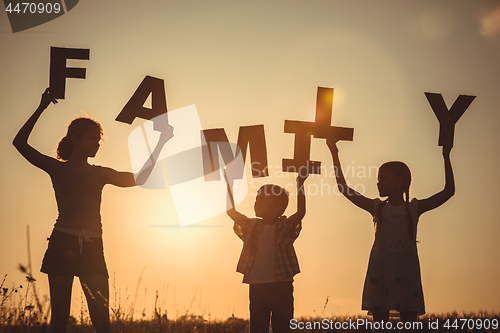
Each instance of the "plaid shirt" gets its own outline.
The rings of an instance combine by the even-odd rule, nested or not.
[[[284,280],[292,277],[300,272],[298,261],[293,245],[293,243],[298,236],[301,230],[301,221],[293,218],[293,216],[289,218],[282,216],[276,222],[276,275],[278,280]],[[245,275],[249,274],[254,262],[256,245],[263,228],[263,223],[261,219],[251,219],[243,216],[234,221],[234,230],[237,236],[244,241],[242,252],[237,267],[237,272],[241,273]]]

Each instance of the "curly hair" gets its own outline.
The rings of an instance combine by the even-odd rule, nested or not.
[[[73,150],[73,144],[70,138],[74,135],[79,136],[91,129],[98,129],[102,139],[103,133],[103,129],[100,123],[93,119],[86,117],[80,117],[73,120],[68,126],[66,135],[59,142],[56,149],[56,155],[57,159],[64,161],[68,160]]]

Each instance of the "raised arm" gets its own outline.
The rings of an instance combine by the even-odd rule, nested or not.
[[[229,217],[234,221],[235,225],[240,224],[247,219],[248,219],[248,217],[236,211],[235,206],[233,194],[233,189],[234,185],[233,180],[228,178],[228,177],[225,171],[224,175],[227,186],[226,212]]]
[[[327,139],[327,145],[329,148],[332,155],[334,167],[335,175],[339,192],[341,193],[354,204],[360,208],[364,209],[372,215],[374,215],[373,204],[372,199],[366,198],[361,194],[349,187],[344,177],[338,154],[338,150],[336,146],[337,141],[335,137],[331,137]]]
[[[308,176],[308,174],[302,175],[300,171],[299,173],[296,180],[297,188],[297,209],[296,213],[291,216],[289,218],[295,222],[295,224],[300,223],[301,221],[305,215],[306,211],[306,200],[304,187],[304,183]]]
[[[445,178],[445,185],[443,190],[426,199],[419,200],[417,211],[418,217],[425,212],[433,209],[438,207],[444,203],[454,195],[455,191],[455,185],[453,172],[451,164],[450,156],[451,146],[444,146],[442,151],[444,160]]]
[[[229,178],[227,174],[226,170],[224,170],[224,176],[227,186],[226,211],[227,215],[232,219],[234,223],[233,228],[234,231],[239,238],[245,242],[245,238],[249,235],[250,219],[246,216],[238,212],[235,208],[235,204],[233,194],[233,179]]]
[[[138,185],[143,185],[149,177],[156,163],[164,145],[173,137],[173,126],[167,125],[168,127],[161,133],[160,138],[155,148],[141,169],[138,173],[124,172],[119,172],[111,168],[103,167],[101,171],[101,176],[104,184],[110,184],[121,187],[130,187]]]
[[[24,157],[32,164],[48,173],[51,177],[54,176],[59,166],[60,162],[53,158],[41,153],[28,144],[28,139],[37,121],[43,112],[49,105],[51,103],[57,103],[57,99],[52,95],[48,87],[42,95],[41,101],[38,107],[32,115],[26,122],[19,131],[13,141],[13,144],[20,153]]]

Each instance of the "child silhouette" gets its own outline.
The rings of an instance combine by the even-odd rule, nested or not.
[[[232,183],[228,183],[228,195],[232,205],[227,211],[228,216],[234,221],[234,230],[244,243],[240,258],[237,267],[237,271],[244,274],[243,283],[249,283],[250,313],[250,333],[268,333],[270,321],[273,333],[291,332],[290,321],[293,317],[293,276],[300,272],[298,262],[293,245],[301,230],[301,222],[305,214],[305,195],[303,185],[308,175],[301,176],[300,171],[297,180],[297,212],[289,217],[282,216],[288,204],[288,192],[279,186],[270,184],[263,185],[258,191],[254,207],[256,218],[249,218],[235,210],[232,198]]]
[[[39,107],[18,132],[13,142],[18,151],[32,164],[49,174],[55,193],[59,214],[49,241],[49,245],[44,257],[41,271],[48,274],[52,315],[50,323],[51,332],[65,332],[69,317],[73,276],[78,276],[87,300],[90,316],[96,332],[111,332],[109,313],[109,295],[108,274],[103,252],[102,227],[100,213],[101,193],[104,185],[109,184],[121,187],[127,187],[144,184],[151,172],[164,144],[173,136],[173,128],[167,124],[155,149],[146,163],[139,173],[118,172],[110,168],[88,164],[88,158],[94,157],[98,151],[103,133],[101,124],[89,118],[75,118],[68,127],[67,135],[59,142],[57,149],[57,159],[42,154],[28,144],[28,139],[37,120],[50,103],[57,103],[57,99],[52,94],[49,87],[43,94]]]
[[[338,188],[340,192],[355,205],[371,214],[375,225],[375,239],[371,252],[363,291],[362,308],[372,314],[375,322],[383,323],[389,321],[389,311],[393,310],[398,311],[402,322],[415,322],[418,316],[425,313],[425,310],[417,248],[416,233],[417,224],[420,215],[441,205],[454,195],[455,189],[453,173],[450,160],[451,145],[443,147],[443,152],[445,172],[445,186],[443,190],[426,199],[418,200],[409,198],[411,175],[409,168],[404,163],[395,161],[385,163],[379,168],[377,185],[380,197],[388,197],[384,201],[365,197],[348,186],[343,174],[336,145],[337,139],[331,136],[326,142],[332,154]],[[387,332],[383,329],[376,332]]]

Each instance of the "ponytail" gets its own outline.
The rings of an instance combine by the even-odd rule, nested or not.
[[[375,233],[377,230],[378,226],[381,221],[382,213],[383,206],[388,203],[388,199],[387,199],[383,201],[377,206],[377,208],[375,212]]]
[[[416,239],[416,225],[414,224],[413,217],[410,211],[409,202],[410,204],[409,197],[409,189],[410,188],[406,189],[404,193],[405,195],[405,202],[407,218],[409,234],[410,234],[410,239],[413,241],[418,242]]]
[[[70,157],[73,150],[73,144],[71,138],[73,135],[79,136],[81,135],[90,129],[99,129],[101,139],[103,135],[103,129],[99,122],[93,119],[85,117],[80,117],[75,119],[68,125],[66,136],[61,139],[58,144],[56,150],[56,156],[58,160],[67,161]]]
[[[56,155],[57,159],[64,161],[67,161],[71,155],[73,148],[73,144],[69,137],[65,135],[59,142],[56,151]]]

